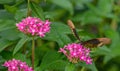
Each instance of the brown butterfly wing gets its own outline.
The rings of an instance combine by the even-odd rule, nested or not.
[[[110,44],[111,42],[112,41],[108,38],[95,38],[97,39],[93,39],[82,42],[82,43],[85,47],[90,48],[99,47],[103,45]]]
[[[70,20],[68,20],[67,23],[70,28],[72,31],[74,36],[81,42],[80,37],[79,37],[75,27],[72,21]]]
[[[82,42],[82,46],[83,45],[88,48],[93,48],[98,46],[101,42],[99,40],[95,39],[90,39],[92,40],[89,40]]]

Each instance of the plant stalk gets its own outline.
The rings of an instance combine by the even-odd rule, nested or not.
[[[81,71],[85,71],[85,67],[83,67],[82,66]]]
[[[32,67],[34,70],[34,65],[35,55],[35,51],[34,53],[35,49],[35,44],[34,35],[32,38]]]
[[[28,0],[27,11],[27,17],[31,15],[30,3],[30,0]]]

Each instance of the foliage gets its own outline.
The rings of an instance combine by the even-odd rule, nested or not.
[[[50,33],[46,33],[48,34],[43,38],[37,37],[35,39],[35,71],[80,71],[81,67],[85,67],[84,71],[90,71],[88,70],[95,71],[119,71],[120,69],[119,64],[120,66],[120,43],[119,45],[120,39],[120,23],[119,19],[120,11],[120,0],[30,0],[29,8],[30,7],[31,8],[31,12],[30,14],[35,17],[41,18],[43,20],[49,19],[52,23]],[[6,70],[2,65],[5,61],[14,58],[19,59],[26,62],[30,65],[31,65],[31,45],[32,45],[31,41],[31,37],[25,35],[18,31],[18,30],[15,25],[17,23],[27,16],[28,6],[27,0],[0,0],[0,71],[4,71]],[[73,36],[71,31],[69,27],[68,27],[66,23],[68,19],[71,19],[74,23],[77,29],[77,31],[80,37],[83,41],[86,40],[93,38],[103,37],[107,37],[111,39],[112,41],[110,45],[104,45],[104,46],[93,49],[92,50],[91,55],[94,60],[93,64],[91,65],[86,65],[85,63],[79,62],[81,63],[75,64],[69,63],[65,56],[60,53],[58,53],[59,48],[69,43],[75,42],[79,41]]]

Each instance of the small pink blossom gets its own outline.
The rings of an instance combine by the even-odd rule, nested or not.
[[[31,66],[30,68],[26,63],[27,62],[23,62],[19,60],[12,59],[12,60],[7,61],[2,65],[8,68],[8,71],[34,71]]]
[[[29,34],[33,36],[37,35],[41,37],[44,37],[46,33],[50,31],[50,26],[51,22],[48,21],[50,20],[42,21],[41,19],[34,17],[28,17],[24,19],[20,22],[16,24],[17,28],[22,32],[26,34]]]
[[[79,62],[77,61],[82,61],[87,63],[85,64],[92,64],[92,60],[89,55],[90,51],[90,49],[88,48],[83,47],[83,45],[74,43],[66,45],[62,48],[60,48],[59,52],[62,52],[66,57],[67,55],[67,59],[68,58],[70,62],[75,63]]]

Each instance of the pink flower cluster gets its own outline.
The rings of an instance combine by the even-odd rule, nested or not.
[[[67,45],[63,47],[65,48],[60,48],[59,52],[65,53],[63,54],[66,55],[70,62],[75,63],[79,62],[77,61],[82,61],[87,63],[85,64],[92,64],[92,60],[89,55],[90,51],[90,49],[88,48],[83,47],[83,45],[74,43],[70,44]]]
[[[37,35],[41,37],[44,37],[46,33],[50,31],[50,24],[51,24],[47,19],[45,22],[39,19],[40,18],[32,17],[28,17],[24,19],[20,22],[16,24],[16,25],[20,31],[26,34],[31,34],[33,36]]]
[[[2,65],[8,68],[8,71],[34,71],[31,66],[30,68],[26,63],[27,62],[23,62],[19,60],[12,59],[12,60],[7,61]]]

